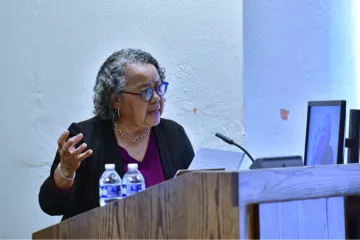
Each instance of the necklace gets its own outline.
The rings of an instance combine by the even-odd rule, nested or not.
[[[129,139],[134,142],[135,142],[142,139],[148,134],[149,134],[150,130],[150,128],[147,128],[143,133],[141,136],[131,137],[129,137],[126,133],[122,132],[120,128],[118,127],[117,123],[113,121],[114,126],[117,132],[118,131],[120,133],[121,137]]]

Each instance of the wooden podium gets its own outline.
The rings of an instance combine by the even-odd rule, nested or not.
[[[281,169],[251,170],[236,172],[194,172],[186,174],[153,187],[135,195],[112,203],[104,207],[99,207],[34,233],[32,239],[52,239],[56,238],[67,239],[71,238],[92,239],[116,239],[120,238],[131,239],[214,239],[234,239],[275,238],[280,239],[299,238],[304,239],[345,238],[349,236],[349,219],[347,203],[347,196],[355,195],[360,193],[360,164],[286,168]],[[351,219],[357,223],[357,206],[350,211],[355,216]]]

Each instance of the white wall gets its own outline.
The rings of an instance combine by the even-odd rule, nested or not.
[[[357,89],[359,89],[360,85],[360,1],[356,0],[352,0],[352,11],[353,31],[353,35],[354,53],[355,53],[354,60],[354,65],[356,76]],[[358,94],[356,98],[357,102],[360,102],[360,94]]]
[[[244,74],[245,124],[246,134],[245,141],[248,148],[256,157],[300,154],[304,155],[307,100],[318,100],[341,99],[347,100],[347,108],[358,108],[360,103],[356,95],[359,86],[356,79],[354,53],[356,39],[353,20],[354,0],[316,0],[312,1],[296,0],[275,0],[271,1],[259,0],[244,0]],[[280,113],[281,108],[289,110],[289,117],[287,121],[281,120]]]
[[[2,155],[0,162],[0,179],[3,184],[0,224],[0,238],[30,238],[32,232],[57,222],[60,218],[48,217],[39,209],[37,197],[40,185],[47,176],[57,147],[56,142],[59,135],[73,121],[79,121],[92,116],[92,89],[98,68],[109,54],[124,47],[142,48],[152,53],[167,70],[167,77],[171,84],[167,99],[165,116],[180,122],[186,129],[196,149],[201,146],[224,148],[231,148],[213,136],[216,131],[229,135],[241,143],[244,135],[243,120],[242,51],[242,2],[237,0],[217,1],[213,0],[191,1],[142,0],[132,1],[88,1],[80,0],[50,1],[10,0],[0,2],[0,72],[1,84],[0,89],[1,129],[0,151]],[[194,107],[198,109],[197,114],[193,112]]]

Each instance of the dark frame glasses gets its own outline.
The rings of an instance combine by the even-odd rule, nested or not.
[[[155,90],[159,96],[164,96],[167,91],[167,90],[169,83],[167,82],[161,82],[157,87],[153,88],[147,88],[143,89],[140,93],[136,93],[132,92],[122,91],[122,93],[130,94],[133,95],[137,95],[141,96],[142,100],[145,101],[149,101],[152,99],[154,91]]]

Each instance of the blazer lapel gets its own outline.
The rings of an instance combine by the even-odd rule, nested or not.
[[[123,164],[123,160],[120,153],[120,149],[113,129],[112,121],[108,120],[106,120],[106,124],[104,124],[104,130],[103,128],[104,138],[104,152],[102,155],[104,159],[102,160],[106,163],[111,163],[115,164],[115,170],[116,170],[122,179],[123,175],[124,177],[125,171]]]
[[[168,146],[165,139],[164,132],[162,126],[162,120],[161,120],[159,125],[155,126],[152,131],[153,131],[155,137],[157,149],[159,154],[164,174],[165,179],[167,180],[173,177],[172,170],[171,166],[169,161],[171,157],[168,150],[166,149]]]

